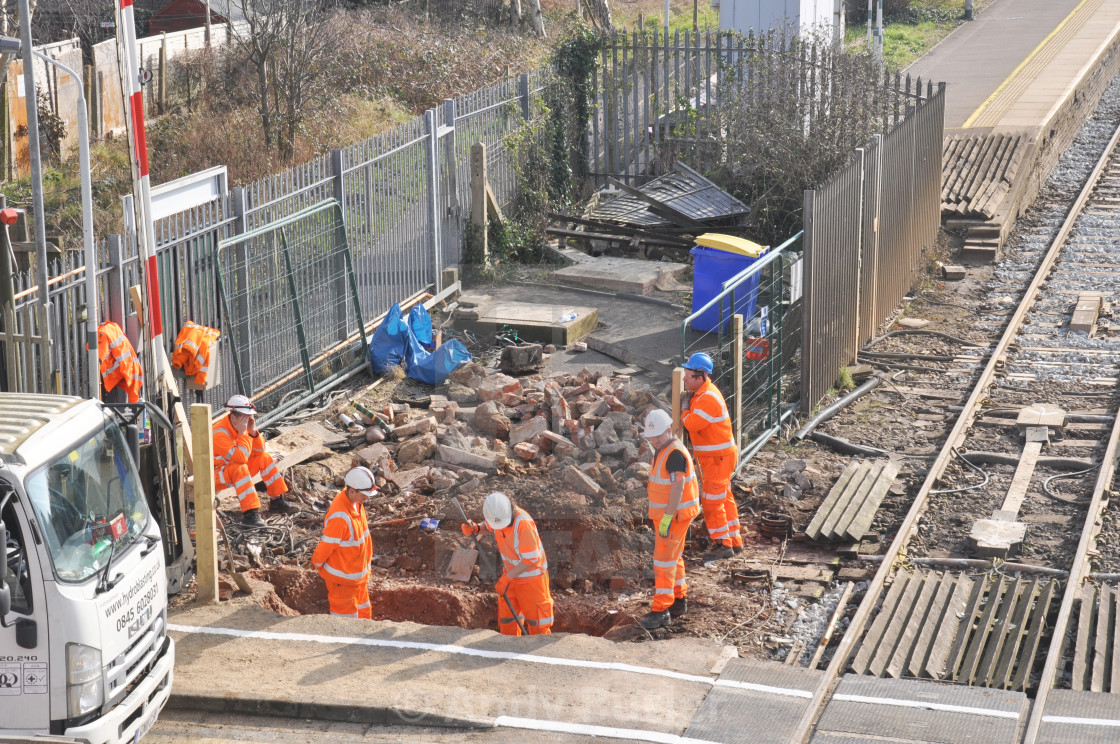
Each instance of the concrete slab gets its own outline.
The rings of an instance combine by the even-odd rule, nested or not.
[[[973,552],[982,557],[997,557],[1002,559],[1019,554],[1026,534],[1027,526],[1024,522],[1007,521],[1000,519],[984,519],[976,521],[969,535],[969,543]]]
[[[561,346],[566,346],[590,334],[598,325],[598,312],[596,308],[583,305],[528,303],[497,300],[471,309],[458,310],[455,314],[455,327],[479,334],[493,333],[507,326],[514,329],[523,340]]]
[[[660,277],[676,278],[690,268],[688,264],[608,257],[599,257],[552,272],[550,278],[560,282],[573,284],[606,291],[620,291],[643,295],[649,295]]]
[[[1120,737],[1120,696],[1110,693],[1063,690],[1053,690],[1048,695],[1038,738],[1039,744],[1067,744],[1074,741],[1080,744],[1114,744]]]
[[[939,744],[1012,744],[1018,741],[1018,732],[1028,710],[1029,700],[1024,693],[906,679],[885,679],[849,674],[842,678],[833,697],[822,714],[813,742],[861,741],[929,742]]]
[[[710,693],[686,732],[686,738],[728,744],[784,744],[807,707],[814,689],[823,675],[822,671],[746,659],[736,658],[729,660],[719,678],[720,685]]]
[[[721,657],[721,645],[706,639],[677,639],[640,644],[618,643],[582,635],[562,634],[515,639],[487,631],[320,616],[284,617],[248,603],[227,603],[172,612],[168,627],[177,644],[176,677],[172,696],[177,707],[215,712],[252,713],[369,723],[404,721],[427,725],[492,726],[501,721],[547,721],[681,734],[715,683],[710,671]]]
[[[687,307],[658,304],[596,291],[558,286],[554,284],[520,282],[514,283],[487,285],[481,291],[502,302],[534,302],[558,305],[569,304],[595,307],[599,315],[599,327],[594,332],[595,337],[624,348],[639,356],[657,361],[670,368],[679,362],[681,339],[681,322],[688,314]],[[591,350],[584,352],[560,350],[549,357],[542,375],[574,374],[585,368],[608,375],[625,366],[641,365]],[[638,379],[649,384],[668,382],[669,378],[660,367],[649,376],[644,374]],[[668,300],[674,295],[662,294]]]

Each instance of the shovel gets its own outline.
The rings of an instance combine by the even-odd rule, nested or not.
[[[447,568],[443,577],[463,582],[469,581],[473,574],[473,569],[479,555],[477,538],[474,538],[474,548],[463,547],[460,543],[454,550]],[[456,497],[451,500],[459,512],[464,524],[470,523]]]
[[[240,590],[251,595],[253,590],[247,579],[243,574],[236,571],[233,553],[224,524],[215,511],[215,517],[220,530],[227,555],[227,561],[229,565],[229,570],[235,582]]]

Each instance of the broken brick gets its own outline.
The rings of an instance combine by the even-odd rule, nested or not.
[[[603,495],[603,489],[593,480],[581,471],[578,467],[571,466],[566,468],[563,474],[563,482],[578,492],[590,496],[597,497]]]
[[[395,437],[402,440],[431,430],[435,427],[436,421],[435,417],[430,416],[399,426],[393,427],[392,432]]]
[[[515,455],[522,460],[527,461],[533,460],[539,453],[539,447],[528,442],[520,442],[514,446],[513,450]]]
[[[509,440],[512,445],[516,445],[520,443],[529,441],[549,430],[548,422],[542,417],[534,417],[524,422],[511,427],[509,436]]]

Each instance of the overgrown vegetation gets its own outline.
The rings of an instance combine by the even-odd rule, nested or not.
[[[519,190],[513,221],[499,229],[492,228],[489,234],[490,252],[493,259],[540,262],[548,211],[564,211],[584,195],[582,189],[588,182],[588,145],[586,132],[592,114],[595,91],[592,85],[592,77],[605,37],[584,24],[575,22],[567,35],[560,41],[550,60],[553,73],[548,77],[543,90],[533,103],[530,121],[506,141],[518,180]],[[477,260],[477,248],[470,254]]]
[[[747,49],[725,73],[726,86],[719,91],[718,122],[708,126],[723,132],[722,162],[716,171],[720,182],[751,206],[750,223],[752,239],[775,246],[801,229],[804,190],[824,185],[850,158],[853,150],[867,143],[872,135],[888,128],[883,116],[894,99],[888,79],[868,53],[843,52],[824,39],[807,41],[780,36],[745,39]]]

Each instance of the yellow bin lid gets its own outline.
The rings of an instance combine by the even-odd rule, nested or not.
[[[763,246],[743,238],[723,234],[707,233],[697,237],[695,241],[697,245],[738,254],[754,258],[758,258],[768,250],[768,246]]]

